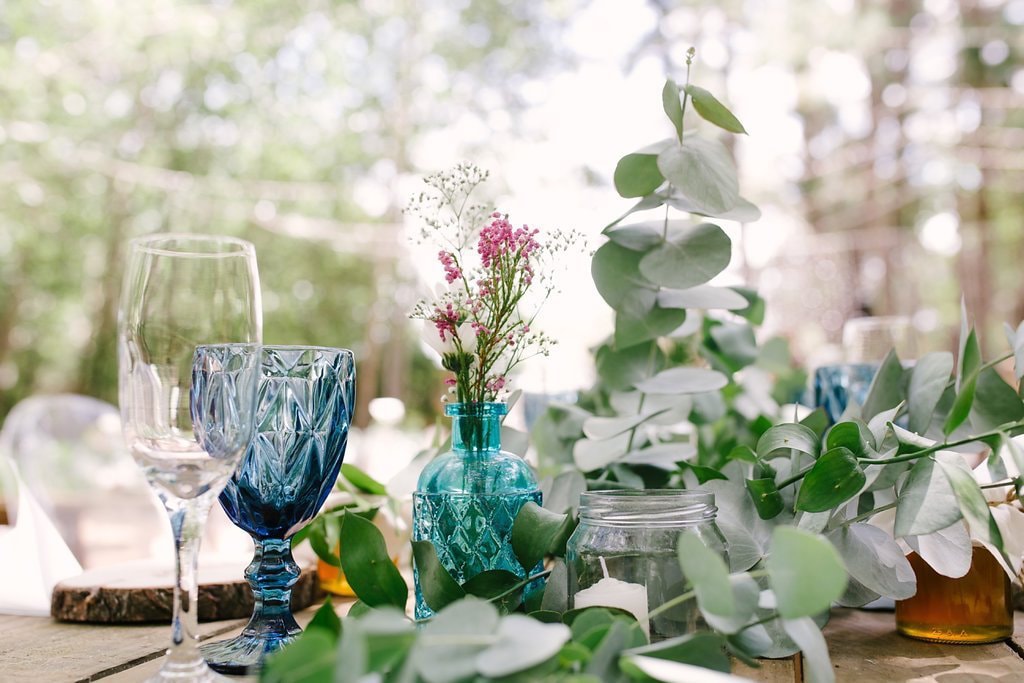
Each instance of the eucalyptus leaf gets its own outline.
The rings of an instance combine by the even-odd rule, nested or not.
[[[790,619],[815,615],[828,610],[832,602],[842,595],[847,583],[847,578],[843,563],[835,547],[821,536],[788,526],[779,526],[774,529],[772,551],[765,563],[770,583],[778,602],[778,611],[783,618]]]
[[[759,220],[762,214],[759,208],[747,199],[739,197],[735,206],[728,210],[717,212],[699,209],[684,195],[677,191],[669,194],[664,198],[664,202],[674,209],[695,215],[733,221],[741,223],[750,223]]]
[[[560,615],[568,610],[568,581],[567,568],[564,560],[556,557],[551,566],[551,573],[546,581],[541,604],[541,610],[556,612]]]
[[[989,431],[1006,424],[1020,421],[1024,416],[1024,402],[1015,390],[1005,382],[994,368],[986,368],[978,374],[975,387],[975,395],[970,414],[970,423],[976,432]]]
[[[876,415],[898,405],[903,399],[903,377],[904,371],[901,363],[894,350],[890,350],[877,371],[873,379],[862,407],[862,415],[865,420],[869,420]]]
[[[741,134],[746,134],[746,131],[738,119],[718,100],[708,91],[694,85],[686,85],[685,90],[689,95],[698,114],[707,121],[729,132]]]
[[[652,377],[665,366],[665,354],[653,341],[619,350],[604,345],[598,349],[595,359],[597,371],[602,380],[610,389],[624,391],[634,388],[636,384]]]
[[[651,680],[663,683],[749,683],[749,679],[744,678],[698,666],[646,656],[631,655],[623,658],[623,667],[632,666],[643,678],[633,679],[645,681]]]
[[[1021,322],[1015,331],[1009,324],[1004,324],[1006,332],[1007,339],[1014,354],[1014,367],[1015,377],[1019,383],[1024,376],[1024,322]]]
[[[760,592],[760,587],[755,579],[747,573],[729,575],[729,588],[732,594],[734,609],[731,615],[724,616],[702,609],[702,613],[709,626],[722,633],[731,634],[737,633],[745,627],[751,619],[757,609]]]
[[[583,424],[583,433],[588,439],[601,440],[610,438],[631,430],[647,421],[665,410],[648,411],[638,415],[629,415],[614,417],[605,417],[597,416],[588,418]]]
[[[939,574],[951,578],[960,578],[966,575],[972,564],[973,547],[966,524],[958,521],[947,528],[929,534],[905,538],[907,544],[927,563]]]
[[[667,471],[675,471],[680,463],[694,458],[697,454],[697,447],[691,443],[677,442],[658,443],[641,449],[632,450],[622,458],[621,463],[632,465],[645,465]]]
[[[658,305],[664,308],[682,308],[717,309],[737,310],[746,308],[748,304],[747,300],[733,289],[708,285],[699,285],[685,289],[662,289],[657,296]]]
[[[720,554],[708,548],[700,537],[696,533],[684,530],[679,536],[677,545],[679,562],[684,575],[695,591],[698,604],[702,612],[727,617],[735,616],[736,606],[729,580],[729,569]]]
[[[495,678],[507,676],[533,667],[555,657],[571,636],[570,628],[561,623],[544,623],[524,615],[512,614],[501,619],[496,634],[498,641],[477,655],[475,663],[477,672],[484,676]]]
[[[918,433],[925,433],[932,420],[934,412],[953,370],[954,357],[948,352],[936,352],[925,355],[916,362],[912,371],[908,391],[909,419],[908,426],[911,431]]]
[[[708,392],[723,388],[728,384],[728,377],[716,371],[691,367],[674,367],[663,371],[650,378],[639,381],[635,384],[636,388],[642,392],[652,394],[694,394]]]
[[[573,458],[576,465],[582,472],[589,472],[606,467],[624,456],[629,448],[631,436],[628,432],[609,439],[601,440],[593,440],[584,438],[577,441],[573,448]]]
[[[615,318],[614,342],[617,348],[622,349],[667,335],[678,329],[686,321],[687,315],[686,311],[678,308],[664,308],[655,304],[650,310],[640,315],[631,310],[618,312]]]
[[[781,622],[784,630],[802,650],[804,659],[807,665],[804,671],[804,680],[808,683],[831,683],[835,682],[835,676],[824,637],[821,631],[810,617],[795,619],[785,619]]]
[[[933,458],[925,457],[917,461],[912,468],[900,492],[897,502],[894,531],[895,537],[915,536],[932,533],[948,527],[963,518],[947,476],[937,467]]]
[[[701,223],[684,230],[671,231],[667,239],[643,255],[638,263],[639,273],[649,281],[666,287],[684,289],[705,284],[725,269],[731,260],[732,247],[730,239],[719,226],[709,223]]]
[[[668,79],[663,87],[662,96],[663,108],[666,115],[672,123],[676,131],[677,137],[680,141],[683,137],[683,111],[680,96],[680,88],[672,79]]]
[[[380,530],[371,522],[355,514],[346,514],[343,519],[340,535],[340,542],[344,550],[341,557],[341,567],[352,590],[362,601],[373,607],[389,605],[404,609],[408,598],[408,587],[392,561]]]
[[[637,656],[648,657],[695,666],[716,671],[729,672],[731,663],[725,652],[725,638],[718,633],[698,632],[664,640],[660,642],[630,649],[622,653],[627,656]]]
[[[465,591],[440,562],[433,544],[429,541],[412,541],[412,547],[419,588],[427,605],[434,611],[439,611],[451,603],[465,597]]]
[[[645,253],[662,242],[665,228],[664,221],[650,221],[617,226],[605,230],[603,234],[616,244],[630,250]]]
[[[939,452],[935,456],[935,462],[948,479],[964,517],[968,522],[973,532],[980,540],[1002,550],[1003,542],[1000,531],[993,518],[986,499],[977,482],[959,455]]]
[[[605,232],[609,231],[620,223],[626,218],[636,212],[648,210],[662,206],[665,201],[665,197],[655,192],[643,197],[623,214],[603,228]],[[651,152],[638,152],[638,154],[647,154]]]
[[[540,486],[542,493],[543,507],[557,513],[575,512],[578,507],[581,494],[586,491],[586,479],[578,470],[569,470],[561,473],[552,479],[543,480]]]
[[[625,198],[643,197],[657,190],[665,181],[664,177],[658,167],[656,155],[632,153],[622,157],[616,166],[613,177],[614,185],[619,195]]]
[[[450,605],[435,615],[423,628],[410,656],[420,677],[429,683],[456,683],[473,677],[476,673],[476,656],[497,641],[495,634],[501,621],[497,609],[488,602],[473,598],[466,598]]]
[[[635,645],[634,639],[638,636],[642,642],[644,638],[642,631],[633,628],[633,624],[622,618],[616,618],[608,628],[606,633],[593,652],[592,656],[584,668],[584,673],[592,674],[600,677],[605,680],[610,679],[609,675],[623,650]]]
[[[890,535],[878,527],[863,522],[841,527],[828,534],[828,538],[840,555],[851,578],[877,594],[897,599],[903,599],[913,596],[916,590],[916,580],[913,570],[903,552]]]
[[[624,311],[634,315],[643,315],[655,306],[657,286],[642,275],[639,268],[641,260],[645,255],[621,246],[613,242],[608,242],[600,247],[593,255],[591,265],[591,273],[598,292],[611,307],[617,311]]]
[[[780,453],[785,454],[792,450],[807,454],[816,458],[819,452],[820,442],[816,433],[805,425],[797,423],[783,423],[772,427],[760,437],[755,450],[760,458],[766,458]]]
[[[855,456],[849,449],[841,446],[832,449],[823,454],[806,474],[796,499],[795,509],[812,512],[821,512],[830,510],[849,500],[859,493],[866,482],[866,477]]]
[[[717,141],[696,136],[687,136],[678,144],[669,147],[658,154],[658,167],[664,177],[701,212],[722,213],[734,208],[739,201],[738,184],[735,166],[726,148]]]

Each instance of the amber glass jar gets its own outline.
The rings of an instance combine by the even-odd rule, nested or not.
[[[1013,615],[1011,603],[1010,581],[1004,570],[987,549],[975,546],[971,566],[965,577],[953,579],[938,574],[914,552],[907,557],[915,571],[917,579],[917,593],[911,598],[896,602],[896,622],[899,633],[913,638],[936,642],[971,644],[995,642],[1010,637],[1013,632]]]

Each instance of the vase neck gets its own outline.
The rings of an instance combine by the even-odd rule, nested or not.
[[[445,413],[452,418],[452,451],[472,455],[498,451],[501,447],[501,420],[508,410],[504,403],[461,403],[446,405]]]

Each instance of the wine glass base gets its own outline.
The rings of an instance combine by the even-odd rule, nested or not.
[[[231,679],[222,676],[211,669],[202,658],[194,662],[188,663],[165,661],[159,672],[147,679],[145,683],[230,683]]]
[[[235,675],[259,673],[265,658],[295,640],[298,635],[270,635],[254,636],[243,633],[235,638],[201,645],[200,651],[210,668],[218,672]]]

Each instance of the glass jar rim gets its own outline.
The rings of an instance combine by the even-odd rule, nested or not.
[[[630,489],[623,490],[588,491],[581,494],[579,512],[581,521],[598,526],[631,527],[684,527],[713,521],[717,515],[714,494],[707,491],[676,489]]]

